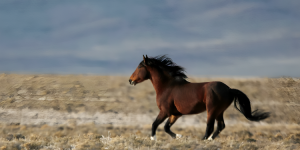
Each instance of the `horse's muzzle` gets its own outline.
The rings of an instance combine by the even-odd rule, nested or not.
[[[136,84],[136,82],[135,82],[130,79],[129,78],[129,82],[130,84],[135,86]]]

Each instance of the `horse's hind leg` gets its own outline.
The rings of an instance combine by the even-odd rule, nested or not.
[[[222,113],[216,118],[217,122],[217,129],[213,134],[211,138],[213,138],[208,140],[216,139],[214,138],[217,137],[220,132],[225,128],[225,125],[223,117],[223,113]]]
[[[203,140],[205,140],[209,139],[209,137],[212,133],[214,131],[214,127],[215,117],[212,115],[210,115],[208,114],[207,122],[207,126],[205,136],[204,135]]]
[[[164,127],[165,131],[166,132],[173,138],[179,138],[182,136],[180,134],[176,134],[171,131],[170,129],[171,127],[176,121],[180,116],[177,116],[171,115],[167,121]]]

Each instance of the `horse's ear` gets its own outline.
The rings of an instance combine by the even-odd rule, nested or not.
[[[148,59],[147,54],[146,57],[143,55],[143,60],[145,65],[147,65]]]

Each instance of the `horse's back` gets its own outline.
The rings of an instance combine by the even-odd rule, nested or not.
[[[189,98],[187,99],[196,99],[199,101],[203,101],[205,102],[206,97],[213,92],[219,96],[220,97],[226,97],[230,96],[230,89],[227,85],[222,82],[218,81],[214,81],[212,82],[193,83],[189,83],[182,87],[177,89],[177,93],[185,93],[184,96],[187,97]]]
[[[228,86],[222,82],[218,81],[214,81],[212,82],[208,82],[206,86],[207,93],[208,92],[209,92],[213,91],[217,93],[218,94],[222,94],[222,96],[224,96],[228,94],[229,94],[230,89],[229,86]]]

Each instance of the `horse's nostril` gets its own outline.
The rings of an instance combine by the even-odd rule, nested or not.
[[[130,78],[129,81],[130,85],[132,81]]]

